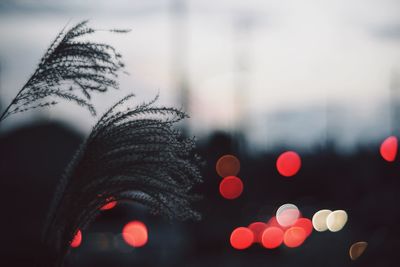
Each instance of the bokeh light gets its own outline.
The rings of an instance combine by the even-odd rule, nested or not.
[[[113,208],[117,205],[117,201],[114,200],[114,198],[108,198],[107,201],[108,203],[102,206],[102,207],[99,209],[103,211],[112,209]]]
[[[78,229],[78,230],[75,235],[72,241],[71,242],[70,246],[73,248],[76,248],[80,246],[82,241],[82,234],[81,230]]]
[[[252,223],[247,227],[253,232],[254,236],[254,242],[261,243],[262,241],[262,236],[264,231],[267,227],[267,224],[263,222],[255,222],[253,223]]]
[[[304,229],[300,227],[294,226],[286,230],[284,234],[284,238],[283,241],[286,246],[290,248],[294,248],[300,246],[305,241],[306,237],[306,233]]]
[[[276,213],[276,219],[279,224],[283,227],[287,227],[293,225],[297,220],[300,216],[300,212],[297,207],[293,204],[288,203],[290,204],[285,204],[279,207]]]
[[[220,193],[224,198],[232,200],[237,198],[242,194],[243,190],[243,184],[240,178],[233,176],[228,176],[223,179],[220,184],[219,189]]]
[[[354,260],[358,259],[364,252],[366,249],[368,245],[368,243],[364,241],[360,241],[360,242],[353,243],[349,250],[349,254],[351,259]]]
[[[314,214],[312,218],[312,222],[313,226],[316,231],[321,232],[325,231],[328,229],[327,224],[327,219],[328,215],[333,211],[327,209],[323,209],[323,210],[318,211]]]
[[[290,227],[284,227],[279,224],[276,218],[276,216],[272,216],[268,221],[267,225],[268,227],[272,227],[272,226],[280,228],[284,231],[288,228]]]
[[[231,176],[235,176],[239,173],[240,169],[240,162],[238,158],[232,155],[225,155],[220,158],[219,159],[216,164],[216,170],[219,176],[224,177]]]
[[[231,234],[230,238],[230,242],[233,248],[240,250],[246,249],[247,248],[251,246],[254,241],[254,236],[253,232],[249,229],[245,227],[237,227]]]
[[[294,175],[300,170],[301,164],[301,159],[300,157],[296,152],[292,151],[288,151],[283,153],[277,158],[276,165],[278,171],[282,176],[289,177]]]
[[[147,228],[144,223],[143,223],[139,221],[131,221],[124,226],[122,233],[123,238],[127,244],[135,248],[145,246],[148,241],[148,233]]]
[[[278,227],[272,226],[265,229],[262,235],[262,244],[265,248],[272,249],[279,247],[282,244],[283,240],[284,233],[283,230]]]
[[[307,218],[299,218],[293,226],[295,226],[303,228],[305,230],[306,236],[307,237],[312,233],[313,227],[311,220]]]
[[[335,232],[340,231],[345,225],[348,219],[348,217],[347,213],[343,210],[337,210],[335,211],[334,211],[328,215],[326,221],[327,227],[330,231]]]
[[[380,153],[383,158],[387,161],[389,162],[393,162],[395,159],[397,154],[398,148],[398,141],[397,137],[393,136],[390,136],[383,141],[380,147]]]

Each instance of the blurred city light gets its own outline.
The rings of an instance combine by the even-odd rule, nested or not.
[[[319,232],[323,232],[327,230],[328,228],[327,223],[327,219],[328,215],[333,211],[325,209],[324,210],[320,210],[315,213],[312,218],[312,223],[315,230]]]
[[[233,176],[228,176],[223,179],[220,183],[219,189],[221,196],[227,199],[232,200],[237,198],[242,194],[243,190],[243,183],[240,178]]]
[[[272,249],[279,247],[282,243],[283,241],[283,237],[284,233],[283,230],[277,227],[273,226],[268,226],[270,227],[266,228],[262,234],[262,244],[265,248]]]
[[[254,236],[253,232],[249,229],[245,227],[238,227],[232,232],[230,238],[230,242],[233,248],[240,250],[246,249],[247,248],[251,246],[254,241]]]
[[[307,218],[299,218],[293,226],[295,226],[303,228],[305,230],[306,236],[307,238],[312,232],[313,228],[311,220]]]
[[[70,246],[73,248],[76,248],[80,246],[82,241],[82,234],[81,230],[78,229],[78,230],[73,239],[71,242]]]
[[[360,241],[351,245],[350,249],[349,250],[349,254],[351,259],[354,260],[358,259],[364,252],[366,249],[368,245],[368,243],[364,241]]]
[[[328,215],[326,221],[327,228],[332,232],[336,232],[341,230],[345,225],[347,223],[348,217],[347,213],[343,210],[335,210]]]
[[[299,155],[295,152],[291,151],[289,151],[282,153],[278,158],[276,164],[277,169],[279,173],[283,176],[288,177],[293,176],[300,170],[301,164],[301,159]]]
[[[303,228],[295,226],[293,226],[286,230],[284,234],[284,239],[283,241],[284,243],[287,247],[292,248],[299,247],[305,241],[307,236],[305,231]]]
[[[393,162],[395,159],[397,154],[398,148],[398,141],[397,137],[393,136],[390,136],[383,141],[380,147],[380,153],[383,158],[387,161],[389,162]]]
[[[125,225],[122,231],[122,234],[123,238],[127,244],[135,248],[145,246],[148,241],[148,231],[146,226],[143,222],[137,221],[131,221]]]
[[[300,212],[298,208],[293,204],[288,203],[290,204],[285,204],[279,207],[276,213],[276,219],[279,224],[283,227],[287,227],[291,226],[296,223],[297,220],[300,216]]]
[[[235,176],[239,173],[240,169],[240,162],[237,157],[236,157],[232,155],[225,155],[221,157],[220,157],[216,164],[216,170],[218,174],[220,177]]]
[[[254,237],[254,242],[258,243],[262,243],[262,236],[264,231],[267,227],[267,224],[263,222],[252,222],[248,227],[249,229],[253,231]]]
[[[106,200],[109,201],[109,202],[101,207],[100,210],[105,211],[105,210],[109,210],[113,208],[117,205],[117,201],[113,200],[115,198],[110,198]]]

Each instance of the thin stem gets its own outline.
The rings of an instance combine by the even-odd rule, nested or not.
[[[14,99],[12,101],[7,107],[1,115],[0,118],[0,122],[2,122],[6,117],[7,119],[9,109],[17,102],[17,99],[22,92],[24,88],[22,88],[18,93]]]
[[[19,97],[22,93],[27,87],[27,85],[31,82],[32,78],[33,77],[37,74],[38,70],[38,68],[35,72],[29,79],[25,84],[20,90],[14,98],[1,115],[0,118],[0,123],[5,119],[7,118],[9,114],[8,115],[9,110],[12,106],[18,102],[19,98]]]
[[[4,120],[6,117],[6,115],[10,108],[13,104],[13,102],[10,103],[10,104],[1,115],[0,118],[0,122]]]

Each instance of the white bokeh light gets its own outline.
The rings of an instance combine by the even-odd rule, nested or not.
[[[327,222],[327,218],[332,212],[333,211],[326,209],[322,209],[324,210],[320,210],[314,214],[312,218],[312,222],[313,226],[316,231],[321,232],[325,231],[328,229]]]
[[[347,213],[343,210],[337,210],[335,211],[334,211],[327,216],[326,222],[327,226],[330,231],[335,232],[340,231],[345,225],[347,223],[348,217]]]
[[[288,227],[296,223],[297,220],[300,216],[300,212],[296,205],[288,203],[283,205],[279,207],[276,213],[276,219],[279,224],[283,227]]]

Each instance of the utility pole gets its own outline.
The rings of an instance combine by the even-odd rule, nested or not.
[[[400,111],[399,99],[400,95],[400,80],[399,73],[397,69],[393,69],[391,73],[390,80],[390,100],[389,98],[390,104],[389,103],[390,111],[390,134],[399,137],[400,131],[400,125],[399,121]]]
[[[2,71],[2,62],[0,59],[0,96],[2,93],[2,82],[1,84],[2,79],[1,81],[2,75],[1,77]],[[1,98],[0,99],[0,111],[2,111],[2,107]]]
[[[251,48],[250,49],[252,29],[254,25],[254,18],[248,14],[240,14],[235,17],[234,24],[234,78],[234,104],[233,102],[235,120],[234,118],[233,140],[239,152],[243,152],[246,148],[245,132],[248,125],[246,121],[246,113],[247,97],[249,93],[251,83],[249,79],[251,60],[250,54]]]
[[[172,57],[172,73],[171,73],[173,81],[172,86],[175,87],[178,92],[178,101],[182,106],[183,110],[186,112],[190,112],[190,91],[188,77],[187,50],[187,8],[185,0],[171,0],[171,9],[172,31],[171,37]],[[183,124],[182,126],[184,133],[187,129],[187,125]]]

